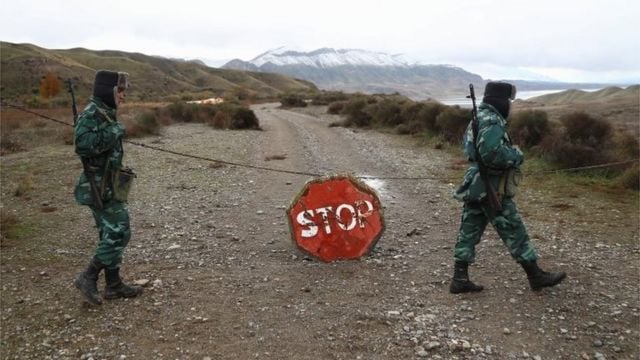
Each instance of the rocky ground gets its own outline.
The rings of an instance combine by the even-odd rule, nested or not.
[[[139,173],[130,204],[133,234],[121,271],[126,278],[146,286],[142,298],[108,301],[96,308],[86,304],[71,282],[91,257],[97,236],[89,210],[73,203],[72,188],[81,166],[69,145],[48,145],[2,157],[2,208],[20,219],[23,230],[18,238],[1,240],[1,332],[0,354],[2,359],[532,359],[637,359],[640,353],[638,198],[572,188],[560,193],[536,186],[537,179],[526,180],[517,200],[540,255],[542,268],[565,271],[569,276],[560,286],[537,293],[530,291],[524,273],[510,257],[493,230],[488,230],[478,249],[478,263],[470,268],[473,280],[486,286],[482,293],[457,295],[447,293],[452,269],[452,252],[462,207],[449,196],[460,175],[462,160],[410,137],[326,126],[337,118],[324,114],[321,107],[295,112],[258,104],[255,109],[264,131],[219,131],[197,124],[170,126],[162,136],[142,139],[147,144],[206,157],[273,168],[325,174],[344,173],[381,177],[369,183],[378,189],[385,209],[386,231],[371,254],[359,261],[322,263],[299,252],[291,240],[284,210],[310,177],[227,165],[180,157],[130,145],[125,146],[127,163]],[[31,184],[23,196],[13,196],[18,185]],[[424,177],[420,180],[393,180],[388,177]]]

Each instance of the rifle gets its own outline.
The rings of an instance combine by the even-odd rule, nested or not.
[[[501,202],[495,190],[489,180],[486,167],[481,158],[477,144],[478,131],[479,123],[477,117],[476,99],[473,84],[469,84],[470,95],[466,97],[472,99],[472,122],[473,140],[476,153],[476,160],[481,178],[484,183],[491,210],[491,219],[498,213],[502,211]]]
[[[91,167],[87,158],[80,156],[81,161],[83,166],[84,172],[88,180],[90,185],[93,203],[93,206],[99,210],[103,210],[103,205],[101,196],[95,181],[95,170]],[[68,78],[67,83],[69,92],[71,96],[74,125],[74,129],[77,121],[78,114],[73,87],[72,80]]]

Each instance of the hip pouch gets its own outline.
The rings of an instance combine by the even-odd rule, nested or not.
[[[123,202],[127,202],[128,200],[129,193],[133,184],[134,178],[136,178],[136,175],[131,168],[123,168],[115,171],[113,173],[112,183],[113,187],[113,198],[117,201]]]

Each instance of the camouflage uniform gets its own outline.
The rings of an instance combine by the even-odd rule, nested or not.
[[[473,145],[473,133],[470,123],[465,134],[465,152],[472,164],[465,174],[463,183],[456,191],[453,197],[464,202],[464,206],[460,228],[454,253],[455,260],[470,263],[475,262],[475,247],[479,242],[487,224],[491,223],[509,250],[512,257],[519,262],[537,260],[536,252],[529,238],[526,228],[519,215],[511,194],[505,193],[500,188],[501,179],[505,176],[508,169],[519,167],[523,160],[522,152],[513,146],[506,130],[506,121],[494,107],[485,103],[481,103],[478,108],[478,142],[477,151],[482,158],[488,170],[488,177],[494,188],[502,194],[502,211],[492,218],[488,216],[491,212],[486,196],[486,190],[475,161],[477,154]]]
[[[90,102],[79,116],[75,129],[75,142],[76,152],[79,156],[89,159],[90,164],[95,170],[95,182],[102,194],[103,208],[99,209],[93,205],[91,189],[87,176],[82,171],[75,188],[75,199],[79,204],[87,205],[91,208],[99,234],[99,241],[95,254],[96,258],[108,269],[118,268],[121,262],[124,249],[127,245],[131,236],[129,217],[127,204],[113,199],[113,191],[111,180],[113,171],[122,167],[123,150],[122,142],[125,127],[116,120],[116,110],[110,108],[99,99],[92,96]]]
[[[474,140],[473,122],[470,123],[464,136],[465,153],[472,164],[465,174],[463,184],[454,192],[454,197],[465,203],[454,253],[454,275],[449,289],[451,293],[461,293],[483,291],[483,286],[474,284],[468,277],[468,266],[475,261],[475,247],[480,241],[487,224],[491,223],[509,250],[510,254],[525,270],[532,290],[537,291],[545,287],[555,286],[565,278],[565,272],[551,273],[538,268],[536,252],[530,240],[525,226],[512,199],[515,195],[520,172],[519,168],[523,160],[523,154],[518,148],[514,147],[506,131],[506,119],[509,115],[510,101],[514,99],[516,90],[513,85],[502,82],[490,82],[486,84],[483,102],[478,106],[477,117],[477,136]],[[478,160],[483,164],[486,171],[486,177],[493,187],[501,204],[501,211],[496,211],[490,204],[485,185],[479,171]]]
[[[93,94],[89,103],[79,116],[75,128],[75,151],[83,160],[84,169],[77,182],[74,193],[77,203],[90,206],[99,234],[98,246],[85,271],[79,274],[73,283],[90,303],[98,305],[102,303],[102,298],[97,290],[97,282],[100,274],[104,269],[105,279],[104,299],[113,299],[139,296],[142,292],[142,288],[126,285],[122,280],[119,273],[123,252],[131,237],[130,222],[126,201],[120,201],[127,196],[113,189],[123,190],[121,186],[113,186],[114,178],[120,185],[123,153],[122,139],[124,134],[124,126],[116,120],[116,111],[119,102],[124,100],[125,91],[128,86],[128,73],[101,70],[96,73]],[[100,201],[93,198],[93,193],[86,171],[89,171],[95,183]]]

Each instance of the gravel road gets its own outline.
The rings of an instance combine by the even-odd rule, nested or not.
[[[525,275],[491,229],[478,247],[478,263],[469,269],[474,280],[486,286],[482,293],[457,295],[448,294],[454,244],[462,205],[450,198],[462,165],[461,159],[407,136],[327,126],[338,118],[315,107],[291,112],[267,104],[253,106],[264,131],[223,131],[196,124],[172,125],[160,136],[139,141],[175,151],[256,166],[323,174],[348,173],[379,178],[368,181],[381,195],[387,228],[372,254],[360,260],[325,264],[300,253],[292,242],[284,211],[310,176],[218,164],[126,145],[125,160],[139,175],[130,201],[133,235],[122,269],[125,278],[145,285],[142,298],[108,301],[100,307],[87,306],[71,282],[91,255],[97,235],[88,210],[73,203],[73,184],[82,167],[69,146],[53,145],[2,157],[2,207],[20,217],[31,228],[21,240],[3,240],[1,250],[1,359],[612,359],[637,359],[639,355],[639,259],[637,198],[622,205],[575,195],[561,201],[570,208],[552,207],[560,201],[556,194],[525,188],[517,200],[545,268],[566,271],[569,277],[560,286],[537,293],[530,292]],[[34,186],[26,197],[14,197],[13,190],[28,175]]]

